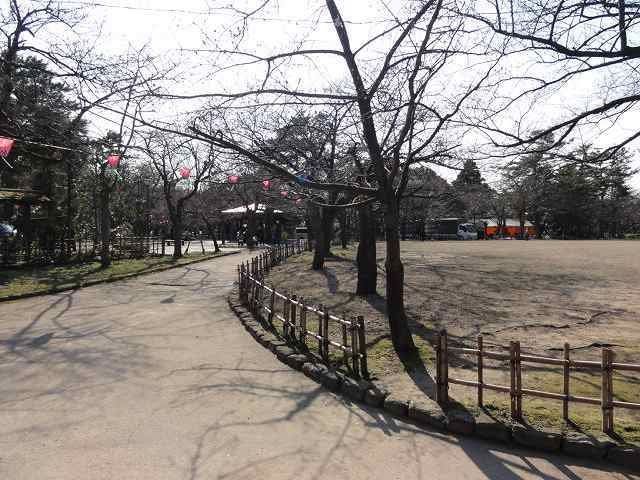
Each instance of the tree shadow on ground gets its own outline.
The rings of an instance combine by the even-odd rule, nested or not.
[[[394,460],[399,469],[415,479],[442,478],[444,473],[458,467],[460,476],[506,480],[535,477],[559,480],[581,480],[580,468],[596,468],[631,479],[614,466],[492,443],[472,438],[457,437],[420,426],[409,419],[399,420],[382,410],[332,395],[320,387],[304,381],[300,383],[281,382],[279,367],[244,367],[242,360],[229,367],[209,365],[202,369],[205,378],[194,379],[193,384],[179,395],[179,402],[187,400],[203,407],[220,404],[217,415],[204,423],[200,432],[193,437],[192,452],[185,465],[186,478],[194,479],[207,478],[212,468],[217,468],[219,478],[251,478],[268,477],[276,471],[284,478],[296,478],[286,474],[291,461],[295,464],[304,457],[305,478],[334,478],[336,465],[346,467],[345,478],[356,478],[357,474],[379,467],[380,460],[370,455],[367,446],[391,440],[389,454],[396,455],[399,450],[392,445],[402,441],[403,458]],[[305,445],[286,443],[272,445],[263,456],[240,456],[233,464],[220,468],[222,460],[228,452],[242,447],[235,434],[238,428],[249,428],[259,436],[261,429],[278,429],[290,424],[291,435],[303,435]],[[264,405],[263,414],[258,418],[247,418],[240,407],[252,398],[259,398]],[[446,459],[451,462],[439,473],[425,469],[423,463],[432,464]],[[217,402],[225,394],[239,395],[237,403],[233,405]],[[216,377],[223,372],[237,376],[212,379],[208,376],[214,372]],[[305,426],[299,431],[290,423],[292,419]],[[345,413],[335,408],[344,405]],[[388,468],[393,468],[394,463],[389,463]],[[434,455],[443,457],[434,460]]]

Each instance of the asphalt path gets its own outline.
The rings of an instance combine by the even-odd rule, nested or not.
[[[610,470],[607,465],[505,447],[425,430],[389,416],[379,410],[343,400],[283,364],[249,336],[225,304],[236,275],[235,264],[250,255],[243,253],[127,280],[53,295],[0,303],[0,480],[90,479],[400,479],[518,479],[523,478],[570,479],[640,478]]]

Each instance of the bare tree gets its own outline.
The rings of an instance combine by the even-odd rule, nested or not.
[[[218,154],[212,146],[191,140],[187,140],[165,132],[153,131],[142,136],[143,152],[161,179],[164,198],[166,203],[172,227],[174,246],[174,258],[180,258],[182,254],[182,244],[184,229],[184,218],[185,210],[189,202],[199,190],[204,182],[213,174],[218,165]]]
[[[73,65],[66,62],[63,55],[59,55],[56,47],[49,42],[48,49],[40,46],[34,39],[41,31],[51,27],[61,27],[71,30],[83,17],[79,9],[62,7],[59,3],[51,0],[36,0],[30,1],[8,0],[8,8],[2,10],[0,18],[0,29],[4,42],[2,50],[0,72],[1,77],[0,96],[0,111],[2,126],[5,131],[10,125],[11,119],[8,113],[8,107],[14,87],[13,79],[16,71],[22,64],[20,54],[32,55],[43,60],[57,70],[57,75],[64,76],[76,75],[77,71]]]
[[[618,1],[602,2],[583,0],[545,2],[537,0],[492,0],[476,4],[474,11],[464,13],[509,43],[508,51],[518,53],[519,64],[525,66],[527,73],[521,74],[515,70],[495,87],[510,92],[497,110],[510,111],[519,107],[523,119],[542,95],[558,92],[569,99],[568,107],[575,93],[597,82],[599,88],[593,89],[590,101],[585,105],[582,98],[575,108],[564,108],[559,118],[545,119],[544,125],[523,130],[522,122],[517,122],[515,127],[490,121],[485,124],[495,144],[511,148],[525,145],[532,148],[550,135],[554,135],[556,141],[542,145],[546,149],[557,148],[582,126],[592,127],[586,131],[598,134],[637,112],[637,104],[639,99],[637,61],[640,56],[640,45],[633,43],[639,29],[640,13],[637,2]],[[613,136],[602,156],[611,154],[640,137],[640,129],[634,128],[631,134],[625,137]]]
[[[308,49],[302,48],[266,56],[237,49],[226,54],[242,59],[234,67],[265,65],[266,75],[255,88],[245,91],[204,93],[195,95],[169,94],[167,98],[178,99],[208,98],[211,109],[228,113],[219,123],[220,133],[214,136],[197,124],[191,127],[192,134],[220,148],[235,152],[271,171],[282,179],[313,190],[352,195],[355,204],[375,199],[383,205],[386,242],[386,289],[387,310],[393,343],[398,352],[414,348],[404,307],[404,267],[401,259],[399,229],[399,206],[412,166],[432,162],[443,162],[457,144],[447,139],[461,137],[463,131],[453,132],[461,123],[464,105],[473,106],[484,83],[499,61],[501,52],[484,50],[477,39],[464,40],[465,20],[463,16],[450,14],[454,6],[443,0],[430,0],[405,5],[397,12],[389,11],[385,28],[354,48],[347,26],[336,1],[326,0],[322,10],[329,18],[338,41],[338,48]],[[372,173],[360,183],[350,178],[320,180],[300,177],[293,169],[281,165],[277,157],[248,141],[238,122],[230,120],[231,113],[248,106],[272,109],[303,104],[310,108],[337,104],[352,111],[352,134],[361,140],[367,151],[365,171]],[[330,83],[315,89],[292,88],[276,76],[286,65],[307,60],[310,65],[324,61],[333,67],[337,58],[346,69],[348,82]],[[465,72],[464,76],[454,77],[461,67]],[[260,102],[247,105],[256,95]]]

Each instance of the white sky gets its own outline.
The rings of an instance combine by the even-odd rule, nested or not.
[[[91,36],[100,25],[103,39],[97,47],[107,53],[119,53],[131,47],[135,49],[147,44],[151,52],[161,57],[167,62],[176,62],[185,78],[173,88],[181,93],[212,89],[210,75],[217,57],[204,53],[195,54],[189,50],[213,47],[216,43],[227,44],[229,39],[230,23],[238,19],[238,15],[229,9],[230,5],[241,10],[248,10],[262,2],[255,0],[247,0],[219,2],[212,0],[104,0],[92,1],[60,0],[61,5],[86,7],[90,21],[85,23],[80,34]],[[306,48],[337,47],[335,33],[321,2],[308,0],[280,0],[273,3],[278,6],[259,13],[250,23],[249,36],[243,43],[264,54],[286,51],[289,46],[304,42]],[[532,112],[536,117],[532,124],[542,126],[550,119],[563,114],[565,109],[574,110],[593,103],[595,82],[588,78],[569,87],[569,93],[542,98]],[[352,22],[348,26],[354,46],[382,28],[379,19],[383,16],[382,4],[376,1],[351,0],[339,2],[344,19]],[[344,77],[346,73],[343,64],[332,59],[327,63],[324,59],[310,75],[293,70],[287,79],[288,85],[307,84],[317,82],[331,83]],[[599,139],[588,129],[579,130],[571,137],[598,144],[624,137],[640,118],[628,116],[609,130]],[[223,79],[227,90],[241,89],[254,83],[255,78],[239,77],[229,74],[218,78]],[[106,123],[94,117],[95,125],[91,128],[96,134],[106,128]],[[481,170],[491,180],[497,178],[490,171],[490,166],[481,164]],[[439,173],[450,180],[456,173],[437,168]],[[175,108],[180,109],[191,108],[191,104],[182,101]],[[631,184],[640,189],[640,176],[636,175]],[[631,150],[636,153],[636,144]],[[635,163],[640,168],[640,160]]]

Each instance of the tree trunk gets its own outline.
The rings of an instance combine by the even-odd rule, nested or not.
[[[375,227],[370,204],[358,209],[359,219],[359,241],[356,260],[358,272],[356,294],[360,295],[376,294],[377,276],[376,248]]]
[[[386,202],[387,211],[384,216],[386,239],[386,260],[385,264],[386,274],[386,290],[387,312],[391,333],[392,342],[397,352],[408,352],[415,349],[404,306],[404,268],[401,260],[400,249],[400,242],[398,229],[399,225],[399,213],[395,197],[392,193],[393,200]]]
[[[340,226],[340,235],[341,247],[344,249],[348,248],[348,218],[346,209],[342,209],[338,217],[339,222]]]
[[[324,262],[326,254],[326,242],[324,236],[324,231],[322,219],[322,208],[315,206],[310,207],[311,213],[311,219],[314,241],[314,255],[312,265],[312,270],[322,270],[324,267]]]
[[[101,263],[101,268],[108,268],[111,264],[110,249],[111,225],[111,221],[109,205],[110,193],[107,187],[104,184],[100,193],[100,231],[101,247],[100,251]]]
[[[173,231],[174,249],[173,258],[177,259],[182,257],[182,237],[183,233],[182,210],[180,207],[176,207],[176,212],[172,219],[173,227]]]
[[[253,238],[256,234],[256,215],[254,211],[249,210],[247,213],[248,219],[247,217],[246,243],[248,248],[253,249],[255,245]],[[254,205],[258,205],[257,201]]]
[[[333,240],[334,228],[335,211],[331,208],[321,208],[320,210],[321,220],[322,236],[324,244],[324,253],[325,257],[331,255],[331,241]]]
[[[73,222],[75,217],[74,198],[75,187],[74,182],[74,172],[70,162],[66,162],[66,169],[67,184],[66,193],[66,213],[65,217],[66,223],[64,231],[64,236],[63,240],[68,240],[66,239],[75,240],[75,234],[73,226]],[[75,241],[67,244],[65,241],[65,254],[68,258],[75,248]]]
[[[211,223],[209,222],[205,216],[202,217],[204,221],[209,234],[214,244],[214,252],[219,254],[220,250],[219,245],[216,238],[216,234],[215,229]]]

